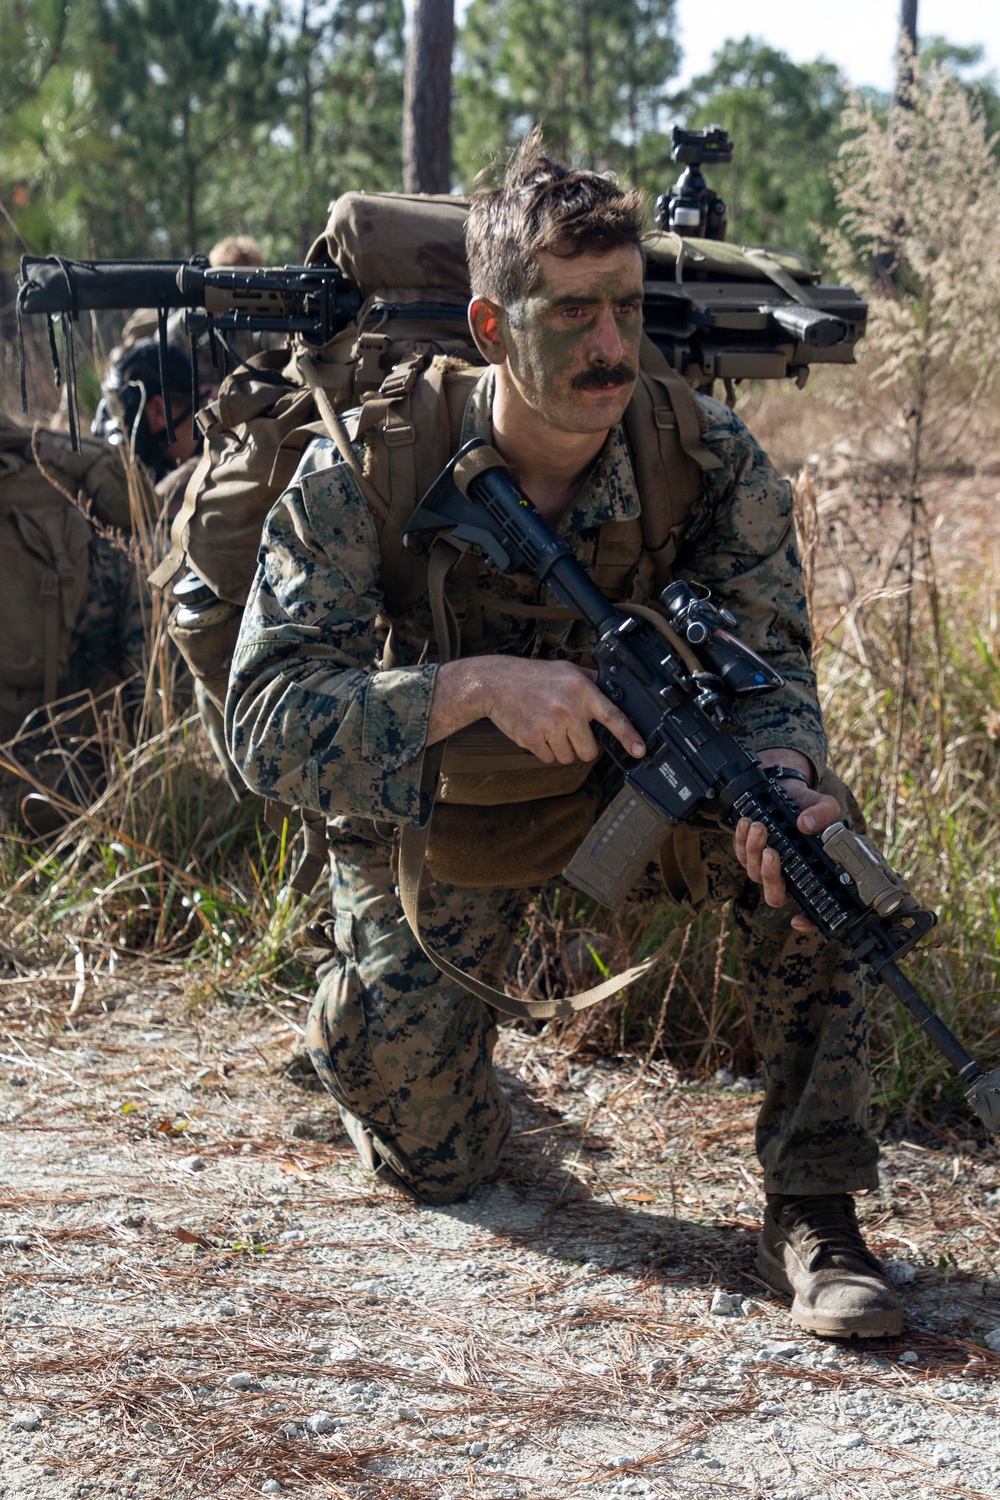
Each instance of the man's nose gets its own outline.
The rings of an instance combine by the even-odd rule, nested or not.
[[[590,363],[597,364],[617,365],[623,359],[625,350],[614,313],[611,308],[606,308],[595,322],[589,353]]]

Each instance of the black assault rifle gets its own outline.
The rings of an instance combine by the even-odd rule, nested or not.
[[[404,537],[409,549],[423,553],[442,532],[455,544],[479,548],[502,573],[531,572],[592,627],[598,686],[628,717],[646,743],[645,757],[635,761],[609,732],[595,725],[598,738],[624,775],[625,784],[564,872],[579,887],[608,905],[620,904],[674,824],[704,813],[733,828],[743,816],[764,824],[795,902],[826,938],[837,940],[901,1001],[960,1075],[972,1109],[989,1129],[1000,1134],[1000,1069],[987,1076],[899,969],[897,962],[936,924],[935,913],[921,908],[904,883],[868,841],[836,822],[820,836],[804,836],[796,826],[800,811],[742,742],[738,699],[780,688],[784,679],[729,631],[735,620],[681,580],[671,583],[660,595],[669,623],[650,612],[642,617],[613,606],[510,478],[499,454],[477,440],[462,448],[414,511]]]

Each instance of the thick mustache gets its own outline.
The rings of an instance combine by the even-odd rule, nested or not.
[[[637,375],[636,370],[625,363],[621,363],[616,366],[605,368],[590,368],[579,373],[571,379],[571,388],[578,390],[599,389],[609,386],[621,386],[635,382]]]

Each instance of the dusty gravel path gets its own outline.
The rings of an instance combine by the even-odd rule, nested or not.
[[[517,1132],[500,1179],[450,1209],[421,1209],[367,1179],[334,1125],[325,1099],[286,1076],[301,1009],[191,1012],[171,987],[122,1000],[113,981],[91,994],[67,1033],[25,1024],[0,1036],[0,1263],[3,1317],[0,1375],[0,1495],[6,1500],[117,1496],[232,1497],[258,1493],[360,1497],[764,1497],[787,1500],[1000,1497],[1000,1356],[983,1342],[999,1325],[1000,1154],[957,1142],[887,1148],[883,1192],[863,1203],[869,1236],[882,1256],[903,1263],[912,1318],[904,1338],[863,1349],[801,1337],[753,1274],[753,1247],[761,1200],[752,1146],[753,1090],[686,1088],[661,1066],[582,1064],[519,1032],[504,1036],[502,1062],[517,1103]]]

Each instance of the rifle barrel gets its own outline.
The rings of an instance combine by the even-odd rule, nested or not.
[[[137,261],[95,262],[55,257],[39,258],[23,257],[21,263],[21,283],[18,295],[19,310],[25,314],[74,314],[80,311],[198,307],[204,303],[204,267],[190,262]]]

